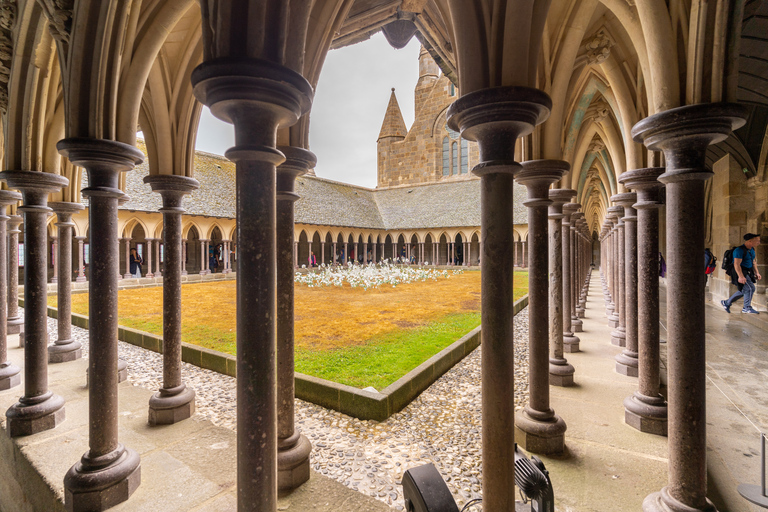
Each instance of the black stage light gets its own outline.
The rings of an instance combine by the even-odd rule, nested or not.
[[[438,471],[433,464],[427,464],[409,469],[405,472],[402,481],[406,512],[460,512],[449,489]]]

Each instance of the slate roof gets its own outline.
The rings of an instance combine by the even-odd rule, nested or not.
[[[371,189],[311,176],[297,178],[296,191],[301,198],[295,203],[295,222],[305,224],[390,230],[480,226],[480,180],[475,179],[384,189]],[[224,157],[201,152],[196,152],[194,177],[200,182],[200,188],[185,199],[184,206],[189,215],[235,218],[235,166]],[[126,192],[131,199],[119,209],[156,212],[161,208],[161,199],[142,179],[149,174],[148,164],[144,163],[126,174]],[[527,211],[522,203],[525,197],[525,188],[516,184],[514,195],[514,224],[527,224]]]

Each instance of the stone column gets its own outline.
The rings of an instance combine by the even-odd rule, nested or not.
[[[8,326],[7,322],[8,304],[8,282],[0,277],[0,391],[11,389],[21,383],[20,368],[9,361],[7,355],[7,342]],[[7,225],[9,218],[6,214],[7,207],[18,203],[22,198],[20,193],[7,190],[0,190],[0,276],[7,275],[7,267],[8,261],[5,257],[8,241],[6,237]]]
[[[625,347],[624,351],[616,356],[616,371],[621,374],[634,377],[638,377],[638,340],[637,335],[638,329],[637,304],[638,298],[637,251],[637,219],[634,205],[637,201],[637,195],[632,192],[615,195],[613,201],[624,208],[623,227],[624,243],[624,293],[623,297],[624,305],[623,309],[624,323]]]
[[[6,411],[6,428],[10,437],[24,436],[55,428],[65,417],[64,399],[48,390],[47,355],[48,336],[47,322],[47,219],[51,211],[48,205],[48,194],[59,191],[70,182],[65,177],[51,173],[32,171],[2,171],[0,179],[6,181],[9,188],[19,190],[23,197],[23,205],[17,209],[24,214],[25,267],[24,278],[25,303],[24,396]]]
[[[311,85],[298,73],[270,61],[242,57],[208,58],[191,73],[195,96],[219,118],[235,124],[235,146],[227,151],[226,156],[236,163],[237,194],[250,200],[237,203],[238,236],[237,323],[237,378],[238,506],[240,510],[277,510],[277,453],[278,445],[276,350],[277,272],[276,245],[276,166],[285,161],[285,155],[275,148],[278,127],[292,125],[309,110],[313,93]]]
[[[548,194],[549,186],[560,179],[569,168],[566,162],[555,160],[535,160],[522,163],[523,169],[516,174],[516,181],[527,187],[528,195],[524,204],[528,209],[529,248],[529,402],[522,413],[515,418],[515,440],[521,447],[530,452],[544,454],[561,453],[564,449],[565,422],[550,408],[549,391],[549,342],[548,251],[547,208],[551,203]]]
[[[583,214],[577,211],[571,215],[570,237],[571,239],[571,265],[573,270],[572,275],[572,286],[571,290],[572,302],[572,328],[574,332],[583,332],[583,323],[579,315],[579,300],[580,278],[581,270],[579,264],[579,249],[578,245],[579,241],[577,225],[579,217]]]
[[[58,245],[59,247],[58,241],[58,237],[53,236],[55,237],[51,237],[51,242],[52,248],[51,246],[52,251],[51,252],[53,256],[53,260],[52,264],[53,268],[53,275],[51,281],[54,285],[58,280]]]
[[[186,264],[187,257],[188,243],[187,239],[183,239],[182,242],[182,270],[181,275],[184,276],[188,275]]]
[[[517,138],[531,132],[535,126],[545,120],[551,107],[551,100],[544,92],[523,87],[496,87],[471,92],[460,97],[448,109],[448,124],[465,138],[479,142],[481,163],[472,171],[481,178],[481,197],[482,335],[483,339],[482,362],[482,459],[484,470],[484,506],[489,510],[507,510],[515,500],[514,479],[514,388],[513,325],[512,318],[514,269],[512,259],[514,217],[512,204],[514,176],[522,167],[513,160]]]
[[[153,245],[152,242],[156,240],[152,238],[146,238],[146,252],[147,272],[144,277],[150,278],[154,277],[152,261]]]
[[[625,264],[624,257],[625,253],[624,242],[624,209],[621,205],[616,205],[616,218],[617,222],[616,227],[616,270],[616,283],[614,299],[618,320],[611,334],[611,343],[617,346],[624,347],[626,344],[626,325],[625,296]],[[615,203],[620,197],[615,195],[611,197],[611,201]]]
[[[374,263],[377,263],[377,249],[378,243],[373,243],[372,246],[372,258]]]
[[[201,258],[199,275],[205,275],[206,273],[207,257],[205,249],[205,240],[199,240],[200,244],[200,252]]]
[[[705,313],[705,276],[699,263],[705,247],[705,181],[714,174],[706,168],[705,157],[707,145],[725,140],[733,130],[745,124],[748,113],[746,108],[738,104],[716,103],[691,105],[667,110],[640,121],[632,129],[633,138],[651,150],[664,152],[667,169],[658,179],[666,185],[667,264],[668,289],[675,292],[668,295],[667,312],[668,343],[669,455],[668,486],[646,498],[642,508],[648,512],[665,510],[714,511],[715,507],[707,498],[706,430]]]
[[[163,384],[161,389],[152,395],[149,401],[148,422],[150,426],[173,424],[191,417],[195,410],[195,392],[182,381],[182,344],[181,287],[182,231],[183,197],[199,188],[199,182],[193,178],[177,175],[154,175],[150,174],[142,180],[162,197],[163,233],[165,264],[165,275],[163,279]]]
[[[65,500],[68,510],[105,509],[127,500],[140,483],[140,458],[137,452],[122,445],[118,439],[118,349],[117,345],[118,317],[118,296],[117,271],[119,262],[117,237],[118,199],[124,195],[119,188],[120,173],[130,170],[143,160],[143,154],[133,146],[109,140],[73,138],[60,141],[57,145],[59,152],[74,164],[83,167],[87,173],[89,186],[81,191],[89,200],[89,218],[92,261],[98,263],[91,266],[91,283],[89,297],[89,309],[91,317],[101,319],[89,325],[89,449],[67,473],[64,480]]]
[[[76,278],[76,282],[82,282],[86,281],[84,269],[84,243],[87,237],[75,237],[78,243],[78,277]]]
[[[577,212],[576,226],[577,246],[577,256],[578,280],[576,294],[576,311],[579,318],[585,318],[585,307],[586,299],[585,290],[587,287],[587,268],[585,264],[584,238],[583,233],[585,222],[583,212]]]
[[[321,241],[320,260],[321,264],[323,264],[325,263],[324,254],[325,242],[323,241]]]
[[[210,256],[209,258],[210,250],[210,245],[211,239],[206,239],[203,241],[204,245],[204,262],[205,274],[209,274],[212,272],[210,268]]]
[[[564,294],[563,259],[565,252],[563,248],[563,236],[564,204],[569,202],[576,194],[576,190],[566,189],[549,189],[549,198],[552,202],[549,208],[549,333],[550,349],[551,353],[549,361],[550,385],[565,386],[573,385],[574,368],[564,356],[564,302]],[[570,169],[568,162],[563,162],[565,169]],[[568,315],[568,323],[570,328],[570,315]]]
[[[48,347],[48,363],[54,363],[69,362],[80,358],[82,354],[81,343],[72,339],[71,324],[71,282],[72,276],[71,253],[72,233],[75,225],[71,220],[72,215],[84,209],[83,204],[67,202],[56,202],[49,205],[57,216],[57,223],[59,243],[58,259],[57,264],[60,276],[57,285],[58,307],[57,323],[58,339],[54,344]]]
[[[125,243],[125,274],[122,276],[125,278],[130,278],[133,276],[130,272],[130,245],[131,239],[130,237],[122,238]]]
[[[354,262],[355,262],[359,261],[359,257],[360,257],[358,250],[359,245],[358,242],[355,242],[354,245]]]
[[[346,265],[348,260],[348,242],[344,242],[344,248],[343,265],[347,266]]]
[[[526,240],[522,241],[522,266],[525,268],[529,267],[528,266],[528,242],[529,241]]]
[[[610,237],[611,237],[609,257],[611,261],[611,274],[609,282],[609,287],[611,298],[611,303],[608,309],[610,313],[608,320],[608,326],[616,330],[620,324],[620,310],[621,306],[619,277],[621,265],[619,259],[619,219],[623,214],[623,208],[619,206],[612,206],[608,208],[608,217],[611,221],[612,226]]]
[[[576,203],[568,203],[563,205],[562,234],[562,277],[563,347],[564,352],[571,353],[580,352],[580,339],[574,334],[572,326],[573,307],[572,284],[573,280],[571,262],[571,215],[576,212],[580,205]]]
[[[643,432],[667,436],[667,403],[660,393],[659,348],[659,306],[658,246],[659,239],[658,226],[660,202],[659,191],[663,185],[656,179],[664,173],[664,168],[646,168],[624,172],[618,180],[631,190],[636,190],[638,202],[633,206],[637,210],[638,284],[638,302],[637,306],[638,324],[638,347],[639,357],[638,366],[639,388],[635,393],[624,400],[625,412],[625,423]]]
[[[20,346],[23,346],[24,321],[19,313],[18,292],[18,271],[19,265],[18,242],[20,230],[19,227],[22,222],[22,216],[13,214],[8,222],[8,311],[7,334],[20,334]]]
[[[161,245],[162,239],[156,239],[155,248],[155,277],[163,277],[161,270],[161,260],[160,256],[161,252]],[[163,242],[163,253],[165,253],[165,246]]]
[[[277,167],[277,238],[277,372],[277,455],[278,489],[284,491],[295,489],[308,480],[310,476],[310,466],[309,459],[312,447],[308,439],[295,427],[294,344],[294,276],[289,262],[294,230],[294,202],[300,198],[295,189],[295,178],[306,173],[310,168],[314,168],[317,161],[314,154],[304,149],[290,146],[281,146],[277,148],[286,155],[286,161]]]
[[[293,252],[294,268],[298,269],[299,265],[298,264],[298,241],[294,241],[293,246]],[[334,245],[334,253],[335,251],[335,243]],[[335,260],[335,256],[334,254],[334,258]]]

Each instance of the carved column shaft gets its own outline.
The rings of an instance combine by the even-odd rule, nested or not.
[[[11,389],[21,383],[20,368],[9,361],[7,355],[7,341],[8,327],[7,323],[8,303],[8,283],[4,278],[0,278],[0,391]],[[0,276],[7,276],[7,265],[8,261],[5,256],[7,251],[7,221],[11,218],[6,215],[7,207],[16,203],[22,199],[21,194],[6,190],[0,190]]]
[[[19,215],[12,215],[8,223],[8,287],[8,319],[7,324],[8,334],[19,334],[23,332],[24,326],[24,322],[19,313],[18,292],[18,284],[19,254],[18,250],[19,242],[19,227],[23,218]],[[20,343],[24,337],[20,336]]]

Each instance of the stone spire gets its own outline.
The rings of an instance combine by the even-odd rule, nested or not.
[[[419,78],[417,88],[423,82],[428,80],[432,83],[439,78],[440,70],[436,62],[425,48],[421,45],[419,56]]]
[[[391,137],[397,138],[401,140],[405,138],[408,132],[407,131],[401,111],[395,95],[395,89],[392,87],[392,92],[380,133],[377,141],[381,141],[381,139]]]

